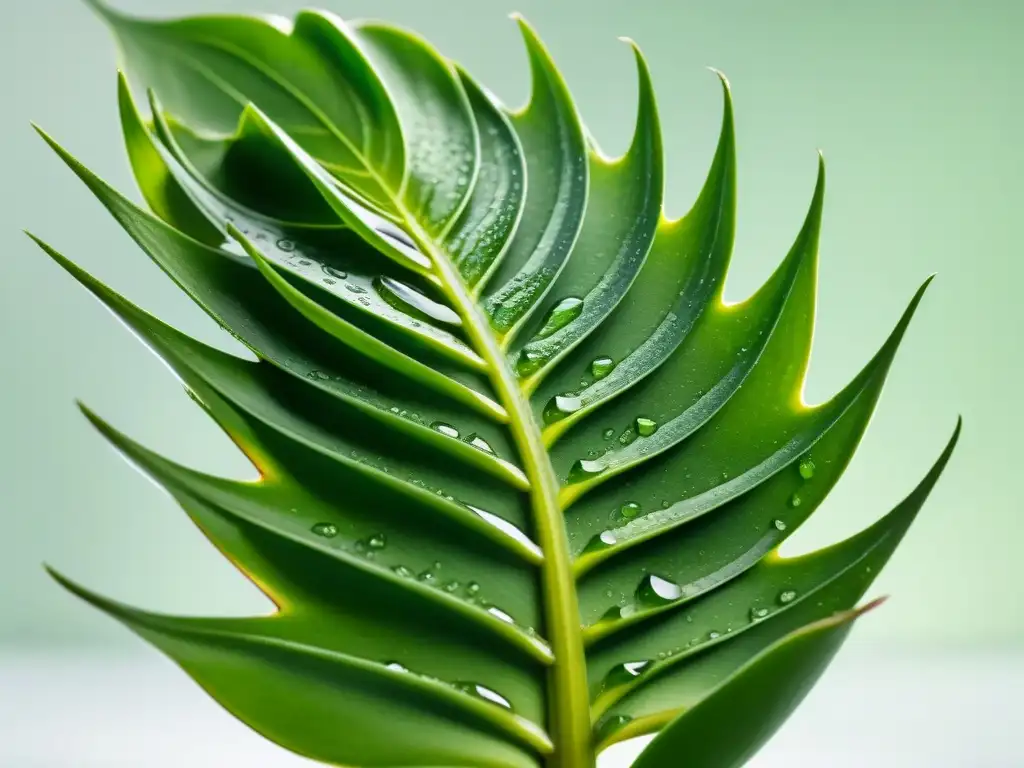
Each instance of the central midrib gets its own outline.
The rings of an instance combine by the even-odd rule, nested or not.
[[[473,297],[451,261],[434,243],[399,201],[396,205],[416,240],[427,248],[442,289],[463,318],[465,332],[476,350],[486,362],[495,393],[509,415],[509,426],[530,484],[531,503],[538,542],[545,558],[541,566],[546,634],[555,658],[549,677],[549,730],[555,749],[548,768],[593,768],[589,702],[584,649],[572,559],[558,495],[560,488],[529,402],[507,360],[487,318]]]

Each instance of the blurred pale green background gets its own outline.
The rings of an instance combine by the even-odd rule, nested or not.
[[[811,195],[817,147],[825,150],[830,172],[820,279],[820,304],[808,398],[821,401],[848,380],[879,345],[919,282],[933,270],[939,274],[908,336],[862,450],[827,505],[793,543],[801,549],[834,540],[863,527],[898,501],[932,462],[962,412],[966,426],[960,450],[920,519],[874,590],[895,598],[858,631],[859,639],[909,646],[1004,646],[1024,644],[1024,602],[1017,554],[1024,539],[1024,515],[1017,483],[1021,470],[1024,249],[1019,236],[1024,210],[1024,44],[1024,4],[1018,0],[713,0],[347,0],[326,5],[344,16],[380,16],[418,29],[514,105],[526,96],[525,64],[509,11],[520,10],[538,27],[563,69],[591,129],[608,152],[621,151],[629,134],[635,94],[630,56],[616,36],[635,37],[650,58],[659,91],[670,163],[670,214],[687,208],[709,162],[720,116],[719,88],[704,66],[720,67],[732,80],[737,107],[741,189],[738,246],[726,293],[736,299],[751,292],[785,253]],[[0,400],[0,645],[124,647],[128,634],[61,592],[40,570],[44,559],[94,588],[129,601],[171,611],[240,613],[261,608],[261,598],[213,552],[172,502],[121,461],[91,432],[72,404],[77,396],[137,438],[186,463],[221,472],[245,471],[245,465],[153,356],[17,231],[29,227],[151,311],[208,341],[228,343],[136,249],[28,127],[33,118],[114,184],[135,194],[120,142],[114,98],[114,51],[105,29],[75,0],[8,1],[0,28],[3,119],[0,123],[0,325],[3,341],[3,396]],[[120,7],[135,11],[261,10],[289,14],[299,7],[297,0],[120,0]]]

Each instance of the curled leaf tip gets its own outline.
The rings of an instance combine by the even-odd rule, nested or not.
[[[708,71],[709,71],[716,75],[725,87],[728,89],[731,87],[729,81],[727,77],[723,71],[713,66],[707,66]]]

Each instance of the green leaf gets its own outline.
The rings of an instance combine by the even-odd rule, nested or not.
[[[44,139],[155,264],[256,358],[250,361],[200,343],[142,310],[36,237],[39,246],[148,345],[254,465],[256,480],[223,479],[160,457],[83,406],[86,417],[116,449],[171,494],[212,543],[276,605],[273,615],[230,619],[162,617],[99,596],[55,573],[59,583],[158,646],[233,714],[267,737],[313,760],[346,765],[590,768],[603,747],[634,735],[661,732],[637,763],[644,768],[740,766],[778,726],[820,673],[858,613],[852,609],[900,542],[949,458],[957,435],[919,487],[896,509],[848,541],[797,558],[781,558],[777,549],[825,499],[855,452],[924,286],[874,357],[846,387],[821,405],[802,401],[812,333],[824,185],[824,163],[802,229],[773,274],[749,299],[728,305],[721,296],[735,230],[736,164],[731,97],[726,79],[719,143],[700,194],[685,217],[669,222],[662,212],[664,158],[652,80],[642,54],[633,46],[639,82],[634,138],[622,158],[607,159],[587,136],[565,83],[536,33],[520,19],[532,81],[529,103],[511,112],[465,72],[412,33],[375,22],[347,23],[326,12],[303,11],[294,19],[219,15],[160,22],[131,17],[90,0],[114,31],[124,55],[117,100],[129,159],[149,211],[128,201],[41,130]],[[136,105],[139,88],[148,91],[149,115]]]
[[[672,765],[684,755],[687,762],[707,768],[730,768],[743,765],[772,731],[780,725],[795,705],[803,698],[844,641],[854,621],[881,601],[876,601],[859,610],[845,612],[806,626],[783,639],[757,657],[686,714],[668,725],[665,730],[641,755],[634,766],[648,768]]]

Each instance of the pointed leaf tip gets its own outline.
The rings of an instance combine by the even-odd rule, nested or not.
[[[707,69],[718,77],[720,81],[724,84],[727,89],[731,87],[730,83],[727,77],[724,72],[716,67],[712,66],[707,66]]]

